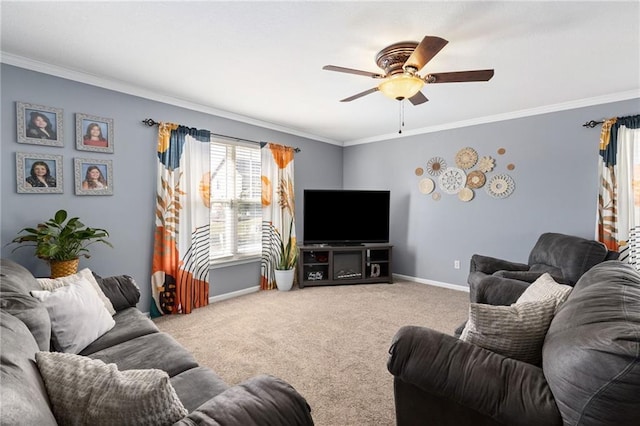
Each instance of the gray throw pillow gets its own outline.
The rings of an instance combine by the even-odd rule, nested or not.
[[[84,279],[80,279],[75,283],[61,287],[53,291],[31,291],[31,295],[41,301],[46,308],[51,321],[52,342],[55,349],[62,352],[77,353],[115,326],[115,322],[94,290],[89,282]]]
[[[475,303],[471,303],[469,309],[469,319],[459,339],[472,343],[508,357],[527,362],[536,365],[541,365],[542,347],[546,334],[556,309],[556,301],[552,298],[545,298],[539,301],[532,301],[512,304],[511,306],[498,306]]]
[[[85,268],[74,274],[53,279],[49,278],[38,278],[37,281],[43,290],[52,291],[58,288],[75,283],[82,279],[84,279],[89,282],[98,296],[104,304],[106,309],[111,315],[115,315],[115,310],[109,298],[104,293],[95,278],[93,274],[89,268]]]
[[[52,352],[36,352],[37,364],[44,381],[54,414],[59,424],[79,424],[96,426],[105,425],[117,425],[154,426],[171,425],[188,414],[171,384],[167,373],[156,369],[119,371],[115,364],[106,364],[102,361],[78,355]]]

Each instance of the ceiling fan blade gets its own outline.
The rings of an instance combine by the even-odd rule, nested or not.
[[[433,73],[427,75],[424,79],[426,83],[440,83],[461,82],[488,81],[494,76],[494,69],[487,69],[485,70],[461,71],[455,72]]]
[[[415,106],[421,104],[428,101],[428,100],[425,95],[421,92],[418,92],[408,100]]]
[[[379,90],[378,87],[375,87],[359,93],[350,97],[343,99],[339,102],[349,102],[351,101],[367,95],[375,92]]]
[[[421,70],[448,42],[448,41],[439,37],[431,36],[425,36],[410,56],[404,63],[403,68],[409,67],[413,67],[417,70]]]
[[[325,70],[335,71],[340,72],[359,75],[365,76],[378,79],[386,77],[383,75],[371,72],[358,70],[354,69],[331,65],[327,65],[322,68]]]

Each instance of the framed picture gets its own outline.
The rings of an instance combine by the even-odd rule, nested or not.
[[[20,102],[16,102],[17,130],[17,141],[19,143],[54,146],[59,147],[63,147],[63,109]]]
[[[16,152],[16,171],[17,193],[63,193],[63,184],[62,155],[57,155]]]
[[[94,116],[85,114],[76,113],[76,148],[79,150],[99,152],[110,153],[114,153],[113,119]]]
[[[75,192],[76,195],[113,195],[113,179],[112,160],[87,159],[81,158],[74,158]]]

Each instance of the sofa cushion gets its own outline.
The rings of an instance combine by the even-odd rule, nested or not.
[[[543,348],[543,370],[565,423],[591,425],[599,424],[624,425],[638,424],[640,401],[640,274],[629,264],[614,260],[596,265],[579,280],[566,302],[560,307],[550,326]]]
[[[115,322],[89,282],[82,278],[75,283],[61,287],[53,291],[32,291],[31,294],[36,298],[42,301],[48,312],[51,320],[52,338],[52,343],[55,349],[59,351],[77,354],[88,345],[113,327]]]
[[[210,399],[227,390],[229,386],[212,370],[206,367],[199,366],[185,371],[175,376],[171,377],[171,383],[184,406],[190,412],[194,410],[201,405]]]
[[[37,299],[29,295],[14,293],[10,293],[0,292],[0,308],[4,311],[14,316],[22,321],[27,327],[36,340],[40,350],[50,350],[51,334],[51,322],[46,307]]]
[[[99,286],[112,303],[116,312],[131,307],[135,307],[140,298],[140,290],[136,282],[131,276],[125,275],[112,276],[103,278],[94,272],[93,274]]]
[[[137,309],[131,307],[119,311],[112,317],[115,322],[115,326],[86,347],[78,354],[82,355],[86,355],[103,350],[109,347],[114,346],[132,339],[145,335],[159,332],[159,328],[148,317]]]
[[[553,272],[552,268],[560,268],[564,284],[574,285],[582,275],[592,267],[606,259],[608,251],[605,245],[595,240],[590,240],[570,235],[555,233],[544,233],[538,239],[529,256],[528,262],[531,271],[549,272],[556,276],[557,272]]]
[[[0,422],[4,425],[35,425],[42,426],[57,425],[56,421],[49,407],[49,402],[45,387],[35,362],[35,355],[39,350],[38,345],[25,324],[17,318],[0,309],[0,407],[1,417]]]
[[[166,371],[172,377],[184,371],[199,366],[193,356],[171,336],[165,333],[159,332],[138,337],[108,348],[89,354],[91,358],[100,359],[107,363],[115,363],[120,370],[157,368]]]
[[[97,294],[107,310],[111,315],[115,314],[114,308],[109,298],[105,294],[99,285],[89,268],[85,268],[74,274],[63,277],[53,279],[49,278],[38,278],[37,281],[43,290],[52,291],[61,287],[76,283],[83,279],[89,282],[96,293]]]
[[[184,417],[187,411],[179,400],[166,372],[155,369],[119,371],[115,364],[106,364],[102,361],[72,354],[45,352],[37,352],[36,357],[37,365],[43,377],[56,419],[62,424],[106,425],[120,424],[143,425],[170,425]]]
[[[556,301],[551,298],[546,298],[539,301],[524,302],[505,306],[498,306],[483,304],[471,303],[469,309],[469,319],[461,335],[460,339],[477,345],[508,357],[539,365],[541,360],[542,347],[546,333],[555,313]]]

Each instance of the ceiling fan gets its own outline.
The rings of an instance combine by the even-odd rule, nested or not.
[[[389,97],[400,101],[407,99],[414,105],[418,105],[428,101],[425,95],[420,91],[425,84],[460,82],[487,81],[493,77],[494,69],[447,72],[426,74],[423,78],[418,73],[449,41],[435,36],[425,36],[420,43],[412,41],[399,42],[386,47],[376,54],[376,64],[383,70],[384,74],[375,73],[371,72],[331,65],[323,66],[324,70],[334,71],[359,75],[384,80],[377,86],[341,100],[341,102],[349,102],[375,92],[379,91]]]

